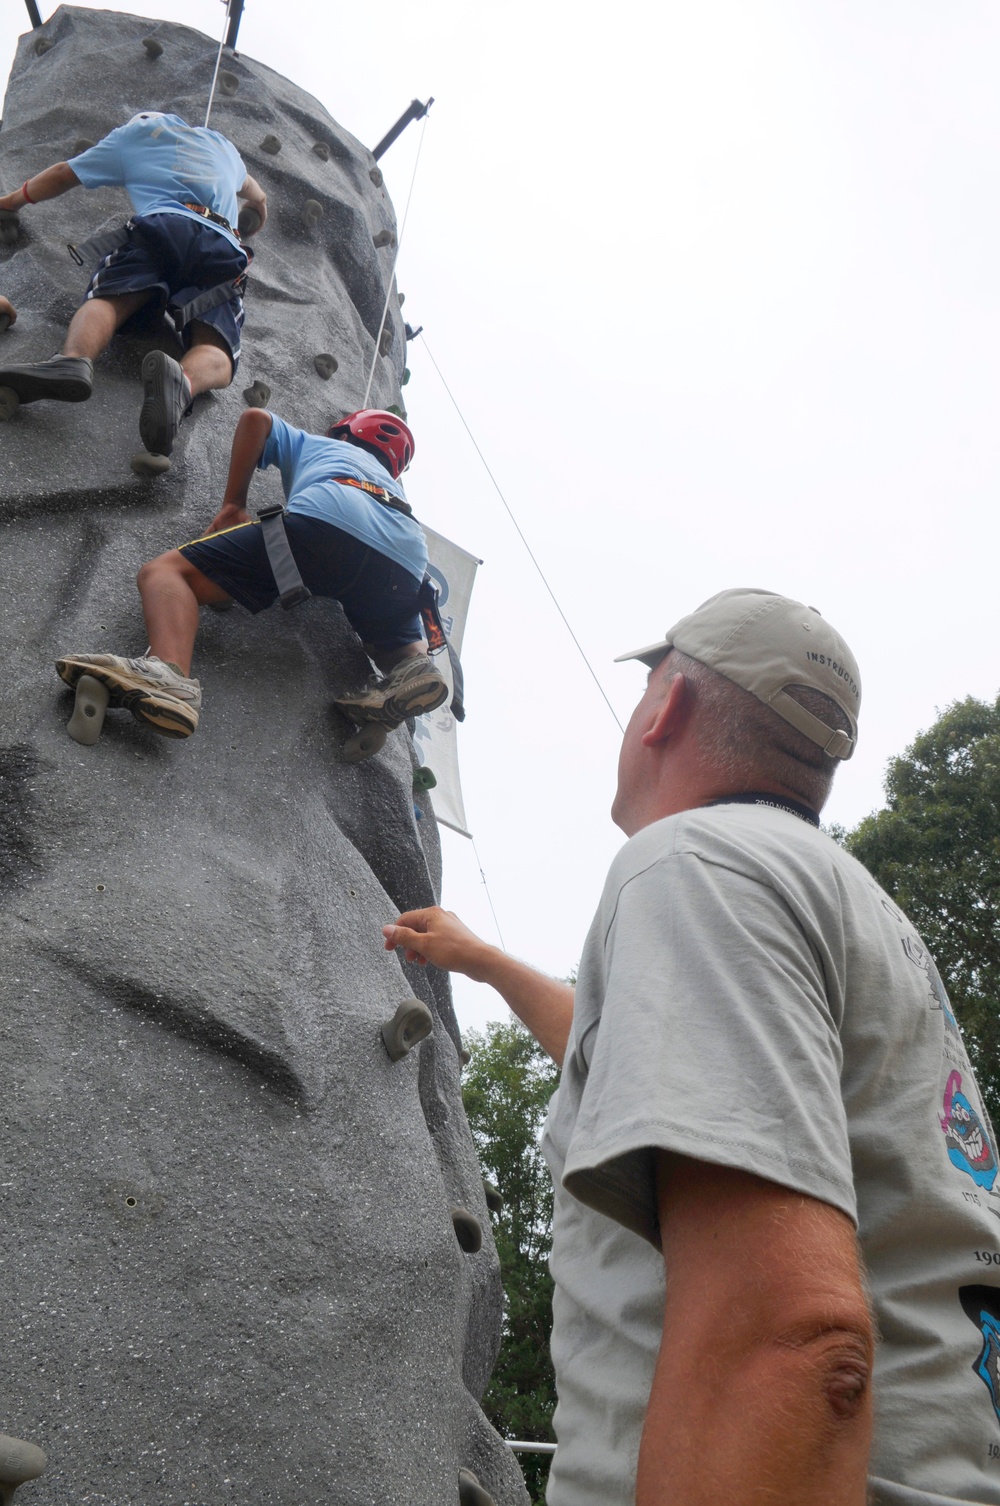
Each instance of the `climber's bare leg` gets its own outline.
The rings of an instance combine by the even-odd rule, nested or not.
[[[150,645],[150,652],[164,662],[175,664],[186,678],[190,676],[193,653],[198,627],[200,605],[228,603],[232,597],[200,571],[179,550],[172,550],[143,565],[137,578]]]
[[[234,375],[233,364],[228,345],[213,327],[201,321],[194,321],[190,327],[191,345],[182,358],[180,364],[190,384],[192,397],[206,391],[228,387],[231,383]]]
[[[116,330],[152,297],[153,289],[86,300],[75,313],[67,331],[62,352],[64,356],[94,360],[105,350]]]

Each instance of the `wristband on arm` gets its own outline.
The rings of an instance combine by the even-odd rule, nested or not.
[[[28,184],[31,179],[25,181],[22,186],[21,191],[27,203],[33,205],[37,203],[37,201],[33,200],[28,192]]]

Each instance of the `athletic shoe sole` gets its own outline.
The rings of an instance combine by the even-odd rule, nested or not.
[[[144,387],[144,396],[139,419],[139,433],[146,450],[150,454],[167,456],[171,454],[181,419],[189,401],[185,379],[178,363],[161,351],[151,351],[143,360],[141,371]]]
[[[125,670],[121,671],[97,666],[88,660],[65,657],[56,661],[57,674],[73,689],[82,675],[88,675],[97,680],[109,690],[110,704],[128,709],[135,719],[146,723],[163,735],[178,738],[188,737],[196,730],[199,722],[199,713],[196,708],[165,692],[157,691]]]
[[[80,402],[88,399],[92,392],[92,379],[80,373],[76,359],[72,359],[72,367],[66,371],[54,366],[36,365],[14,366],[0,368],[0,386],[8,387],[15,392],[21,405],[44,399],[68,402]]]
[[[337,701],[338,705],[358,722],[374,722],[392,729],[396,728],[407,718],[420,715],[436,709],[448,698],[448,686],[437,676],[415,680],[387,698],[381,707],[354,702],[349,698]]]

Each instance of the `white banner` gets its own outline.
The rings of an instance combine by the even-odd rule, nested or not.
[[[431,795],[437,821],[470,838],[467,826],[460,781],[456,732],[457,724],[450,708],[450,695],[436,711],[418,717],[415,723],[414,742],[421,765],[430,768],[438,781]],[[445,629],[456,653],[460,654],[471,593],[480,560],[422,524],[427,543],[429,558],[428,570],[439,590],[439,608]],[[448,654],[444,650],[433,660],[453,692],[452,672]]]

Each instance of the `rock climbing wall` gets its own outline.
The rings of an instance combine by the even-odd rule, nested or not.
[[[380,924],[437,896],[441,858],[428,794],[413,795],[414,749],[405,728],[361,766],[340,761],[349,726],[330,705],[333,691],[362,682],[369,665],[337,605],[313,599],[294,612],[206,614],[195,665],[206,692],[202,726],[190,742],[164,740],[120,711],[110,713],[98,745],[83,748],[65,735],[71,699],[52,669],[58,653],[144,650],[134,571],[146,558],[198,534],[219,504],[232,432],[251,382],[267,384],[273,411],[314,430],[360,402],[391,272],[394,216],[372,156],[311,98],[260,64],[228,52],[211,123],[229,135],[269,195],[270,218],[254,263],[241,370],[229,391],[201,399],[183,427],[170,473],[154,481],[133,476],[142,354],[173,337],[156,321],[128,330],[99,365],[94,397],[85,405],[33,404],[0,427],[0,484],[5,588],[0,603],[6,677],[0,692],[0,895],[9,949],[0,984],[0,1330],[5,1335],[0,1430],[45,1449],[50,1465],[17,1501],[114,1503],[432,1506],[459,1500],[459,1469],[472,1470],[500,1506],[527,1502],[518,1467],[477,1407],[498,1348],[502,1293],[480,1176],[459,1094],[459,1039],[445,978],[409,969],[381,949]],[[0,130],[0,183],[9,188],[146,107],[203,119],[218,42],[177,25],[64,6],[20,43]],[[0,358],[26,361],[52,354],[86,283],[64,247],[126,217],[123,194],[77,192],[26,212],[17,237],[0,246],[0,288],[19,308],[17,326],[0,336]],[[415,992],[433,1011],[434,1033],[395,1063],[380,1040],[380,1024]],[[371,397],[380,405],[399,403],[405,341],[394,294]]]

